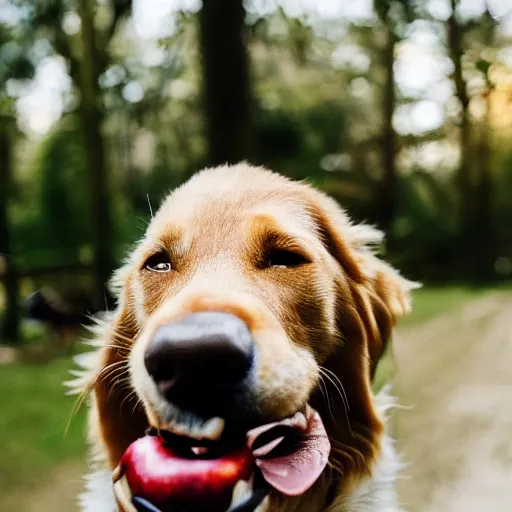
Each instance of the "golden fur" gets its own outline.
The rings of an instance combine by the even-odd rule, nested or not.
[[[145,236],[113,279],[119,302],[117,309],[100,328],[98,357],[84,384],[91,395],[90,436],[96,459],[112,471],[129,444],[142,435],[149,424],[163,427],[154,385],[144,367],[143,353],[157,327],[191,312],[210,310],[230,312],[246,321],[258,349],[257,398],[269,417],[287,417],[311,399],[322,417],[333,447],[329,464],[321,478],[306,494],[295,499],[272,494],[268,507],[269,511],[325,511],[326,501],[335,484],[334,503],[342,503],[372,472],[381,451],[383,421],[376,409],[371,388],[373,374],[397,319],[409,310],[409,291],[413,286],[370,250],[382,240],[379,232],[367,226],[354,224],[336,202],[307,184],[294,182],[267,170],[243,164],[204,170],[170,195],[153,218]],[[260,260],[267,246],[299,252],[309,263],[291,268],[263,267]],[[163,249],[170,255],[174,271],[162,274],[144,271],[146,258]]]

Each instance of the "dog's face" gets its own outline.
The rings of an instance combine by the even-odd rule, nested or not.
[[[335,203],[309,186],[293,182],[264,170],[243,165],[204,171],[170,195],[153,219],[144,238],[116,278],[120,286],[120,305],[110,330],[111,344],[106,347],[102,366],[111,368],[95,384],[100,427],[113,467],[128,444],[149,425],[194,437],[215,437],[236,434],[269,421],[285,418],[304,408],[309,402],[319,411],[332,441],[334,463],[345,468],[358,465],[363,473],[378,452],[381,423],[372,405],[371,378],[394,321],[408,309],[407,282],[369,252],[367,245],[377,237],[372,229],[352,225]],[[111,392],[117,378],[114,364],[123,369],[128,364],[128,391]],[[122,402],[132,391],[141,405],[122,412]]]

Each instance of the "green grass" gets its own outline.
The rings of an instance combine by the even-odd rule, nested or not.
[[[64,396],[65,391],[62,382],[69,379],[68,371],[72,366],[71,358],[62,358],[46,364],[37,364],[17,363],[0,365],[0,431],[1,439],[0,474],[0,496],[14,488],[39,482],[46,471],[62,462],[73,459],[83,455],[85,447],[84,411],[79,412],[72,422],[66,434],[66,429],[75,398]]]
[[[488,292],[489,288],[474,287],[466,286],[446,286],[442,287],[424,287],[412,292],[413,302],[413,311],[399,322],[399,327],[411,327],[422,323],[436,316],[453,311],[472,299],[478,298]]]

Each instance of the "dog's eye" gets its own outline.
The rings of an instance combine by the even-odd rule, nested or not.
[[[267,258],[267,267],[295,267],[306,264],[310,262],[305,256],[299,253],[290,250],[280,249],[273,249],[269,254]]]
[[[166,253],[162,251],[148,258],[144,264],[144,268],[150,271],[154,272],[158,272],[162,273],[171,271],[172,268],[169,256]]]

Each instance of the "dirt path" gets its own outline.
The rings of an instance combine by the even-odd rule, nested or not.
[[[77,503],[77,496],[83,489],[83,477],[85,469],[85,464],[77,461],[70,461],[59,466],[41,477],[41,485],[34,489],[21,489],[3,498],[0,507],[1,512],[75,512],[78,510]]]
[[[398,486],[401,499],[408,512],[508,512],[512,510],[512,295],[494,294],[473,302],[454,314],[435,319],[415,329],[400,334],[395,341],[397,372],[394,391],[401,405],[413,408],[400,410],[394,416],[394,428],[399,448],[409,466]]]

